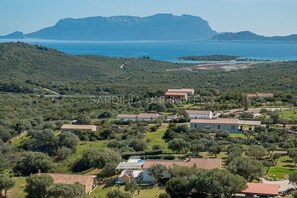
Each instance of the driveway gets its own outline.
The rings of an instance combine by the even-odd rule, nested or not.
[[[282,192],[287,190],[291,188],[293,188],[295,187],[291,184],[290,184],[289,180],[277,181],[269,181],[264,179],[260,179],[262,180],[264,184],[276,184],[280,185],[280,190],[278,191]]]

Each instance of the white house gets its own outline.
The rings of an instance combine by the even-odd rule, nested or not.
[[[117,120],[126,121],[137,121],[138,114],[118,114],[117,119]]]
[[[159,117],[161,116],[157,113],[141,113],[139,114],[120,114],[117,116],[117,120],[124,121],[151,121],[155,120]]]
[[[204,130],[225,130],[227,131],[237,133],[235,132],[240,132],[243,130],[253,130],[255,126],[260,126],[262,122],[258,121],[246,120],[240,120],[236,118],[218,118],[216,119],[192,119],[190,122],[190,128],[194,128]]]
[[[81,130],[90,131],[97,131],[97,126],[95,125],[76,125],[64,124],[63,126],[62,124],[61,130],[62,132],[69,131]]]
[[[156,120],[160,115],[157,113],[140,113],[138,116],[138,121],[149,121]]]
[[[168,121],[170,121],[178,118],[177,115],[168,115],[164,117],[166,118],[165,119]]]
[[[194,110],[186,110],[186,112],[190,115],[188,116],[192,119],[211,119],[213,116],[213,112],[211,111]]]
[[[189,95],[194,95],[195,91],[194,93],[194,89],[184,88],[180,89],[168,89],[167,92],[176,92],[187,93]]]
[[[118,166],[117,165],[116,170],[122,170],[116,182],[116,183],[120,184],[125,182],[124,178],[128,178],[130,180],[140,180],[142,179],[143,167],[144,161],[142,160],[138,157],[132,157],[126,162],[120,162]]]

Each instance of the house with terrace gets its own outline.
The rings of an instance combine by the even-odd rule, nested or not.
[[[188,100],[188,96],[187,93],[181,92],[166,92],[165,95],[165,99],[174,101],[175,100],[182,100],[186,101]]]
[[[181,89],[168,89],[166,93],[165,94],[165,99],[170,100],[182,100],[187,101],[191,95],[192,96],[193,96],[195,92],[194,93],[194,89],[183,88]]]
[[[127,180],[141,181],[142,180],[142,176],[144,160],[141,160],[140,157],[134,156],[136,157],[130,157],[128,161],[126,162],[120,162],[116,169],[117,170],[121,171],[121,172],[117,179],[116,184],[121,184],[125,182]]]
[[[242,131],[245,130],[254,130],[255,126],[261,126],[261,122],[260,121],[248,120],[240,120],[237,118],[218,118],[216,119],[192,119],[190,122],[190,128],[204,130],[223,130],[228,131],[233,133],[237,133]]]

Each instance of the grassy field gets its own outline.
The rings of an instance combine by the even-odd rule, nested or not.
[[[231,132],[230,137],[235,138],[240,138],[247,139],[247,138],[244,134],[240,133],[232,133]]]
[[[285,110],[281,111],[282,116],[287,120],[297,120],[297,110]]]
[[[80,142],[77,148],[76,152],[72,154],[69,158],[58,163],[57,162],[57,166],[55,168],[55,172],[62,173],[69,172],[72,164],[75,161],[81,157],[84,151],[90,148],[100,148],[105,147],[108,142],[108,140],[101,140],[99,141]]]
[[[116,178],[115,177],[105,181],[105,184],[99,185],[91,194],[91,198],[105,198],[107,193],[112,190],[112,189],[117,188],[124,192],[124,185],[120,185],[120,186],[114,184],[116,180]],[[139,196],[137,191],[134,192],[133,197],[142,198],[153,198],[158,197],[158,195],[165,192],[165,187],[154,187],[147,185],[140,185],[140,187]]]
[[[26,177],[16,177],[14,178],[16,182],[15,187],[9,190],[7,196],[9,198],[24,198],[26,196],[26,192],[25,194],[24,189],[26,184],[26,180],[25,182]]]
[[[278,161],[277,165],[275,167],[271,167],[268,173],[268,176],[274,178],[282,179],[287,177],[290,172],[293,171],[297,170],[297,166],[295,166],[291,159],[287,156],[282,156]]]
[[[162,138],[164,135],[168,127],[168,124],[162,124],[157,131],[153,132],[147,132],[145,135],[144,139],[145,141],[149,139],[151,140],[147,145],[148,150],[152,150],[152,146],[155,145],[161,145],[163,148],[165,152],[170,152],[172,151],[167,148],[167,143]]]

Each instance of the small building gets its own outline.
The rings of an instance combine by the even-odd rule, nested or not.
[[[68,131],[72,132],[71,131],[79,130],[92,131],[97,131],[97,126],[95,125],[76,125],[64,124],[63,126],[62,124],[61,131],[63,132]]]
[[[96,176],[84,175],[65,174],[57,174],[51,173],[47,175],[49,175],[52,177],[55,184],[72,184],[79,183],[84,186],[86,193],[89,194],[94,190],[97,185],[96,180]]]
[[[256,97],[263,98],[273,98],[274,96],[274,94],[272,93],[260,93],[256,92],[258,93],[253,93],[247,94],[247,97],[252,98]]]
[[[152,121],[157,119],[157,117],[158,119],[160,115],[157,113],[140,113],[138,116],[138,121]]]
[[[183,88],[181,89],[168,89],[166,93],[165,94],[165,99],[170,100],[183,100],[187,101],[189,98],[189,96],[193,96],[195,92],[194,93],[194,89]]]
[[[192,119],[211,119],[213,116],[213,112],[211,111],[194,110],[186,110],[186,112],[190,115],[188,116]]]
[[[237,133],[235,132],[240,132],[244,130],[253,130],[255,126],[260,126],[262,122],[258,121],[244,120],[240,120],[236,118],[218,118],[216,119],[192,119],[190,123],[190,128],[192,128],[204,130],[225,130],[227,131]]]
[[[241,192],[237,194],[236,193],[236,197],[261,197],[274,198],[279,197],[279,193],[280,185],[276,184],[272,184],[254,183],[247,183],[247,188]]]
[[[187,101],[188,99],[188,94],[184,92],[166,92],[165,95],[165,99],[170,100],[183,100]]]
[[[194,89],[183,88],[181,89],[168,89],[167,92],[176,92],[187,93],[187,95],[190,95],[188,96],[193,95],[194,95],[195,91],[194,93]]]
[[[174,120],[178,118],[178,116],[176,115],[167,115],[166,117],[165,115],[165,120],[168,121]]]
[[[117,119],[117,120],[124,121],[137,121],[138,114],[118,114]]]
[[[184,160],[144,160],[142,178],[143,176],[143,182],[146,183],[151,183],[155,180],[154,179],[153,177],[149,175],[149,170],[153,165],[160,164],[168,168],[173,167],[171,166],[191,167],[195,166],[196,168],[207,169],[220,169],[222,166],[222,160],[220,159],[206,158],[191,158],[191,157],[187,159],[183,161]],[[166,171],[162,174],[164,178],[169,178],[171,177],[170,172]]]
[[[120,114],[117,116],[117,120],[124,121],[151,121],[155,120],[161,116],[157,113],[141,113],[139,114]]]

